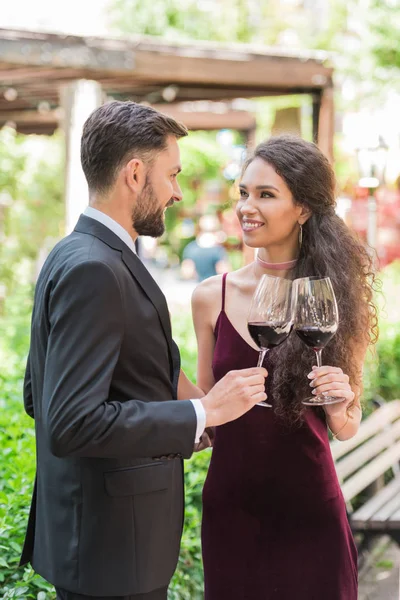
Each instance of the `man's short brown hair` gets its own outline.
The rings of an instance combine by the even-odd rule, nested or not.
[[[81,163],[90,191],[105,192],[112,187],[119,169],[135,156],[147,161],[151,161],[155,155],[165,149],[168,136],[174,136],[178,139],[188,134],[186,127],[169,117],[150,107],[129,101],[125,102],[113,101],[103,105],[95,110],[85,122],[81,142]]]

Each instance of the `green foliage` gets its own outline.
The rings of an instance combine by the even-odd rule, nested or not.
[[[380,335],[376,348],[372,349],[367,358],[364,380],[365,390],[364,396],[367,402],[367,409],[370,408],[370,400],[375,397],[380,397],[386,400],[400,398],[400,310],[398,300],[398,292],[400,288],[400,259],[388,265],[381,273],[380,277],[382,281],[382,293],[377,296]]]
[[[5,292],[9,293],[15,285],[19,285],[21,281],[28,282],[33,280],[35,263],[41,250],[45,251],[54,244],[61,235],[64,212],[62,193],[63,187],[61,141],[57,135],[47,139],[40,139],[33,136],[27,139],[17,135],[13,130],[3,129],[0,133],[0,158],[2,166],[0,177],[0,198],[7,198],[6,205],[0,214],[0,231],[3,230],[5,238],[0,248],[0,279],[5,288]]]
[[[248,0],[221,0],[217,3],[210,0],[187,0],[183,3],[178,0],[153,0],[150,5],[139,0],[116,0],[112,5],[112,12],[116,29],[122,33],[135,34],[145,34],[164,37],[175,41],[176,39],[188,41],[205,39],[228,42],[234,41],[249,42],[254,38],[259,30],[257,20],[261,15],[266,20],[270,12],[269,7],[251,6]],[[271,28],[265,30],[265,38],[271,33]],[[277,2],[273,2],[274,8]]]
[[[144,34],[182,41],[205,40],[230,43],[234,42],[284,46],[289,38],[291,47],[333,50],[342,50],[343,37],[347,32],[348,19],[358,8],[358,0],[327,0],[323,11],[304,4],[271,0],[267,2],[250,2],[246,0],[186,0],[185,4],[177,0],[155,0],[149,5],[137,0],[114,0],[111,4],[111,12],[113,24],[117,32],[125,34]]]
[[[202,600],[204,588],[200,538],[201,516],[201,494],[208,467],[211,454],[209,449],[194,455],[191,460],[185,462],[185,485],[186,493],[185,524],[178,567],[170,586],[169,595],[169,600]]]
[[[215,132],[192,132],[190,135],[180,141],[181,160],[183,169],[179,176],[179,183],[184,191],[184,197],[185,207],[194,205],[204,188],[204,183],[217,179],[221,176],[221,171],[227,160],[227,157],[217,143],[215,137]]]
[[[400,311],[398,299],[398,295],[400,288],[400,260],[397,260],[386,267],[382,273],[383,295],[379,302],[380,324],[380,338],[377,346],[378,366],[376,374],[376,387],[377,393],[386,399],[400,398]]]
[[[35,446],[33,421],[22,411],[22,383],[27,350],[27,343],[29,328],[29,319],[24,313],[26,309],[20,296],[15,298],[14,310],[18,306],[22,312],[19,316],[15,310],[0,322],[5,335],[1,337],[2,347],[2,370],[0,374],[0,586],[0,593],[4,599],[15,598],[38,598],[38,593],[43,592],[38,600],[49,600],[56,596],[51,593],[52,587],[28,567],[17,567],[25,534],[35,473]]]
[[[215,132],[194,132],[180,141],[181,157],[183,168],[178,180],[183,193],[183,202],[175,205],[165,213],[166,233],[161,243],[167,244],[177,256],[181,257],[182,251],[188,240],[182,238],[181,232],[182,218],[183,214],[195,209],[195,203],[206,193],[206,185],[213,181],[222,179],[221,172],[227,161],[227,157],[224,152],[218,145],[215,138]]]
[[[400,69],[400,49],[399,44],[400,18],[400,4],[399,0],[372,0],[370,10],[369,24],[373,35],[373,44],[372,51],[377,60],[378,65],[391,71]]]

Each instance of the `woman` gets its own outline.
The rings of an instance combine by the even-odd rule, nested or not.
[[[283,345],[269,352],[265,365],[269,372],[266,389],[272,409],[257,406],[236,421],[217,428],[210,467],[204,489],[202,539],[205,576],[205,600],[357,600],[357,555],[330,451],[327,427],[340,441],[355,436],[361,419],[360,393],[362,367],[367,345],[376,338],[376,313],[372,301],[372,277],[370,256],[335,213],[335,178],[328,161],[314,144],[289,136],[280,136],[261,144],[246,164],[242,175],[237,213],[246,245],[259,249],[256,261],[226,276],[217,276],[201,283],[193,294],[193,315],[199,350],[198,385],[206,392],[229,370],[248,367],[257,363],[258,351],[247,330],[246,319],[252,296],[261,275],[266,274],[293,279],[308,276],[330,276],[339,306],[340,325],[336,335],[324,350],[324,360],[328,366],[311,368],[314,352],[305,347],[293,333]],[[343,402],[321,408],[303,406],[301,400],[309,395],[309,384],[315,392],[344,397]]]

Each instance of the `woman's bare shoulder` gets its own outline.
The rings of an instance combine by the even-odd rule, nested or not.
[[[195,289],[192,296],[192,304],[194,308],[206,308],[211,307],[212,309],[216,308],[220,309],[222,298],[222,275],[216,275],[201,282]],[[247,265],[239,269],[228,273],[227,276],[227,286],[230,288],[236,288],[240,290],[246,287],[249,276],[250,266]]]
[[[197,285],[192,295],[192,304],[194,308],[199,307],[203,308],[207,306],[213,306],[217,302],[217,298],[221,299],[222,289],[222,275],[216,275],[206,279]]]

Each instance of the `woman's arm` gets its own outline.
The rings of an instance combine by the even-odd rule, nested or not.
[[[184,400],[200,398],[204,396],[205,392],[197,386],[192,383],[188,378],[183,370],[181,368],[178,383],[178,390],[177,394],[178,396],[178,400]]]
[[[215,301],[219,301],[221,294],[217,291],[221,289],[221,277],[219,276],[206,280],[196,287],[192,296],[192,313],[198,348],[197,383],[200,388],[207,394],[214,385],[215,381],[212,369],[212,363],[215,344],[214,332],[215,308]]]
[[[362,389],[358,382],[350,382],[348,375],[343,373],[342,369],[328,366],[323,366],[319,368],[315,367],[309,375],[313,389],[313,393],[320,394],[326,394],[332,396],[345,397],[344,401],[336,404],[324,406],[328,426],[332,433],[334,438],[343,441],[352,438],[357,432],[359,428],[362,416],[362,411],[360,399]],[[361,382],[362,368],[366,352],[366,348],[359,348],[353,353],[354,359],[358,366],[359,378]]]
[[[214,339],[213,326],[210,319],[210,299],[212,295],[209,288],[212,281],[208,280],[196,288],[192,297],[192,312],[198,347],[198,385],[196,386],[189,380],[183,370],[180,371],[178,386],[178,400],[203,397],[214,386],[215,382],[212,371],[212,360],[214,348]],[[197,451],[213,446],[214,428],[207,428],[203,434],[200,442],[195,449]]]
[[[215,284],[215,278],[210,278],[197,286],[192,295],[192,314],[197,341],[198,348],[197,381],[197,385],[194,385],[188,378],[182,369],[181,369],[178,385],[178,400],[202,397],[209,392],[215,383],[212,371],[212,362],[214,347],[214,339],[213,326],[211,317],[212,301],[215,297],[215,292],[217,288]]]

